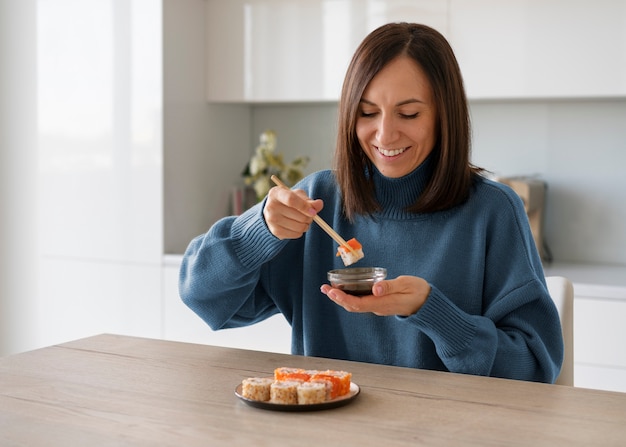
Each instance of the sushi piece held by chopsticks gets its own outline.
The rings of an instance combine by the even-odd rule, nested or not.
[[[364,255],[361,244],[354,238],[347,242],[320,217],[316,214],[312,219],[330,236],[339,244],[337,256],[341,256],[345,266],[348,266],[365,257]],[[290,189],[276,176],[272,174],[271,179],[277,186],[287,189]]]
[[[362,250],[362,245],[354,238],[347,241],[345,245],[341,245],[338,247],[337,256],[341,256],[343,262],[345,266],[348,266],[355,263],[361,259],[364,258],[364,254]]]

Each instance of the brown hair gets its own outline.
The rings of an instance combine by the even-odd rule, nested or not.
[[[370,33],[358,47],[349,65],[343,86],[338,111],[339,116],[337,141],[334,163],[335,173],[344,201],[344,211],[348,219],[353,220],[356,214],[371,214],[381,208],[376,200],[371,176],[364,174],[373,170],[373,165],[360,146],[356,133],[356,122],[362,94],[370,81],[387,63],[401,55],[409,56],[422,68],[430,82],[438,118],[438,138],[432,153],[434,172],[426,188],[407,211],[418,213],[433,212],[450,208],[463,202],[468,197],[473,177],[483,170],[470,164],[470,120],[462,76],[456,59],[448,42],[439,32],[425,25],[406,23],[391,23],[382,26]]]

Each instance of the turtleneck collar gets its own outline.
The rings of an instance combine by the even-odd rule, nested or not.
[[[386,177],[373,165],[372,177],[374,182],[376,197],[382,208],[382,212],[376,213],[383,216],[400,218],[407,217],[410,213],[406,213],[406,208],[413,204],[426,187],[431,177],[434,170],[434,157],[432,152],[422,164],[417,167],[414,171],[400,178],[392,178]]]

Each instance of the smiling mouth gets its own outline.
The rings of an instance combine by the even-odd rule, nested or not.
[[[407,147],[397,149],[393,149],[391,150],[385,149],[375,146],[376,150],[381,154],[387,157],[393,157],[399,155],[408,149],[407,148]]]

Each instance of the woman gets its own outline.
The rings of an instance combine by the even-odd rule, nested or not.
[[[546,289],[543,271],[521,200],[509,188],[481,177],[480,170],[470,164],[470,132],[466,98],[458,64],[446,39],[430,27],[403,23],[384,25],[367,36],[357,50],[347,71],[339,106],[339,127],[334,170],[317,172],[303,179],[293,190],[273,188],[263,202],[237,217],[226,217],[189,244],[181,269],[180,292],[183,301],[214,329],[251,325],[280,311],[292,326],[292,353],[297,354],[553,383],[559,373],[564,351],[558,314]],[[375,285],[372,296],[354,297],[326,284],[327,271],[343,267],[332,239],[311,221],[317,213],[346,239],[354,237],[362,244],[365,258],[356,265],[387,267],[388,279]]]

